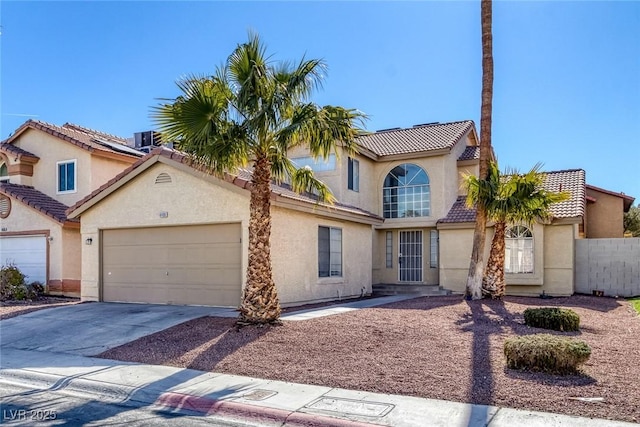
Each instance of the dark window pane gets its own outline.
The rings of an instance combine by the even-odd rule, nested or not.
[[[319,227],[318,232],[318,271],[319,277],[329,277],[330,271],[330,229],[327,227]]]

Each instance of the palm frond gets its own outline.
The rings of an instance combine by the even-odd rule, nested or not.
[[[297,169],[295,169],[291,176],[291,184],[292,188],[295,192],[302,193],[308,192],[317,196],[319,202],[325,202],[331,204],[335,203],[336,200],[328,186],[324,183],[316,178],[311,168],[307,166]]]

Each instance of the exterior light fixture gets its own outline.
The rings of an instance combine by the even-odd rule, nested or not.
[[[86,239],[85,242],[86,245],[92,245],[92,243],[93,241],[91,237],[90,237]]]

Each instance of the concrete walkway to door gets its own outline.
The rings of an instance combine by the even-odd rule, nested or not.
[[[3,348],[72,354],[84,356],[94,355],[142,337],[165,329],[192,319],[204,316],[235,317],[239,314],[235,308],[113,303],[86,303],[46,309],[4,320],[0,324],[0,343]]]

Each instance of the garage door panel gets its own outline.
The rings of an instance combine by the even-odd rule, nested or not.
[[[158,303],[237,306],[240,301],[242,279],[241,263],[240,224],[217,225],[108,230],[103,231],[103,301],[120,301]]]
[[[11,264],[16,265],[26,277],[27,282],[32,282],[37,281],[44,284],[46,283],[46,244],[47,246],[46,236],[42,235],[38,236],[13,236],[0,238],[0,265],[6,265]]]

